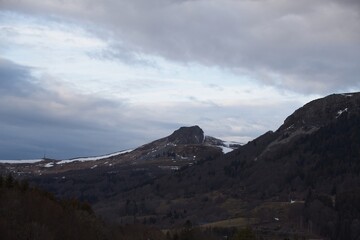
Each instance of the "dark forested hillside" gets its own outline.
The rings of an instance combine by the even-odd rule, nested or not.
[[[165,239],[164,235],[158,230],[136,226],[118,227],[107,225],[95,216],[89,204],[81,202],[75,199],[67,200],[58,200],[50,193],[35,188],[31,188],[26,181],[18,182],[10,175],[4,178],[0,177],[0,238],[4,240],[12,239],[15,240],[29,240],[72,239],[76,240],[83,239],[89,240],[94,239],[126,239],[130,240],[151,239]]]
[[[355,186],[359,186],[360,182],[359,174],[360,170],[360,115],[344,113],[335,121],[323,127],[311,134],[305,134],[286,144],[283,144],[259,156],[257,160],[251,159],[244,161],[239,158],[232,160],[230,164],[224,168],[229,174],[245,180],[246,184],[257,190],[269,188],[271,184],[277,191],[274,192],[275,195],[284,191],[292,191],[300,194],[310,188],[329,194],[334,194],[338,191],[343,191],[351,189]]]

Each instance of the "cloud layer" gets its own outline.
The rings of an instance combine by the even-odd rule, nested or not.
[[[34,77],[31,68],[20,65],[4,59],[0,59],[0,74],[1,80],[0,89],[1,93],[0,100],[0,109],[1,141],[0,148],[1,158],[38,158],[45,154],[58,158],[73,157],[77,155],[89,155],[109,152],[113,150],[132,146],[140,142],[127,137],[130,135],[137,136],[136,132],[120,127],[124,123],[132,122],[121,112],[126,112],[126,107],[120,103],[87,95],[76,94],[55,80],[45,81]],[[132,129],[137,128],[133,125]]]
[[[207,134],[228,139],[249,140],[268,130],[275,130],[287,116],[309,99],[334,92],[358,91],[360,86],[360,3],[355,0],[320,0],[316,1],[260,0],[136,0],[127,1],[106,0],[1,0],[0,5],[0,119],[0,158],[40,158],[44,153],[54,158],[65,158],[86,155],[98,155],[134,147],[169,134],[179,126],[199,124]]]
[[[294,99],[282,102],[275,101],[271,102],[264,98],[259,98],[260,102],[240,102],[234,105],[222,106],[209,102],[200,101],[194,97],[189,96],[190,100],[186,102],[179,101],[164,103],[131,103],[124,99],[107,99],[91,94],[81,94],[75,92],[64,84],[48,75],[35,75],[36,69],[18,64],[5,59],[0,59],[0,76],[2,80],[0,86],[0,127],[0,159],[12,159],[39,158],[45,155],[59,159],[80,156],[98,155],[135,147],[169,134],[180,126],[199,125],[205,130],[206,134],[244,142],[278,125],[293,109],[301,104]]]
[[[4,0],[1,4],[4,9],[20,11],[36,14],[45,14],[79,21],[100,36],[114,41],[113,49],[107,52],[107,56],[132,59],[131,56],[145,54],[160,56],[166,59],[183,63],[196,62],[200,64],[225,68],[239,74],[245,74],[266,84],[305,93],[326,93],[359,88],[360,58],[360,10],[358,1],[321,0],[317,1],[253,0],[236,1],[232,0],[200,0],[190,1],[154,0],[116,1],[112,0],[96,1],[91,0],[61,1],[52,0],[42,1],[25,0],[15,1]]]

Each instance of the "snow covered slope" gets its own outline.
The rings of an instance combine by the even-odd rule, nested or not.
[[[62,160],[58,162],[55,163],[57,164],[62,164],[75,162],[77,161],[82,162],[91,161],[95,161],[104,159],[119,155],[131,152],[132,150],[123,150],[125,151],[116,152],[111,154],[99,156],[93,157],[83,157],[70,159],[66,160]]]

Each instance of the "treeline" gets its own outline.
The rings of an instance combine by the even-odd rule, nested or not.
[[[146,228],[141,225],[136,225],[118,226],[106,224],[101,220],[95,216],[90,205],[75,199],[59,200],[52,194],[34,187],[30,187],[26,181],[19,181],[9,175],[5,177],[0,177],[0,239],[5,240],[10,239],[23,240],[21,239],[52,240],[74,239],[79,240],[84,239],[88,240],[97,239],[118,239],[131,240],[154,239],[165,239],[165,235],[159,230],[152,228]]]
[[[108,240],[112,239],[131,240],[216,240],[224,239],[239,240],[245,239],[250,240],[259,239],[251,229],[219,228],[211,228],[203,229],[199,227],[193,227],[189,220],[185,221],[183,226],[176,229],[172,229],[167,231],[161,231],[158,229],[140,224],[122,225],[109,224],[96,217],[89,203],[79,201],[75,198],[58,200],[53,194],[35,187],[30,186],[26,180],[15,180],[11,174],[4,177],[0,175],[0,239],[5,240],[11,239],[22,240],[61,240],[65,239],[70,240],[90,240],[95,239]]]
[[[28,181],[26,180],[17,180],[10,174],[5,177],[0,176],[0,188],[4,188],[9,190],[11,189],[15,190],[19,190],[22,192],[31,191],[46,198],[55,202],[58,202],[62,207],[66,209],[79,210],[87,212],[89,214],[94,214],[94,213],[89,203],[82,201],[77,200],[79,199],[73,198],[57,200],[54,195],[54,194],[47,191],[42,190],[36,187],[30,187]]]
[[[190,221],[186,221],[183,228],[172,231],[168,231],[166,234],[167,240],[221,240],[225,239],[232,240],[263,240],[268,239],[256,234],[250,227],[238,229],[234,227],[226,228],[219,227],[207,228],[192,227],[191,223]]]
[[[309,231],[316,232],[330,239],[335,240],[349,239],[356,240],[360,239],[360,188],[349,191],[339,192],[333,197],[323,194],[316,193],[310,190],[305,203],[304,213],[306,224]]]

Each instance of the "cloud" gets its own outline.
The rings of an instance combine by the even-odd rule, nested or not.
[[[4,59],[0,59],[0,76],[2,80],[0,84],[0,151],[0,159],[9,159],[40,158],[45,154],[49,157],[60,159],[80,156],[99,155],[136,147],[151,141],[168,135],[181,126],[200,125],[208,135],[230,139],[240,138],[243,142],[251,139],[270,129],[276,128],[279,124],[292,110],[301,105],[300,101],[292,100],[279,102],[275,101],[270,102],[263,96],[259,96],[254,105],[251,100],[228,105],[200,100],[193,96],[188,99],[168,102],[143,102],[133,103],[125,99],[108,99],[92,94],[83,94],[76,92],[61,81],[45,73],[39,74],[36,69]],[[209,86],[210,89],[218,86]]]
[[[140,0],[124,1],[106,0],[102,1],[90,0],[1,0],[0,5],[3,23],[0,33],[0,51],[3,56],[16,62],[0,59],[0,158],[39,157],[46,151],[57,158],[101,154],[136,146],[169,134],[179,126],[199,124],[210,135],[221,137],[232,137],[239,136],[252,138],[270,129],[275,130],[287,115],[304,103],[304,99],[296,99],[303,94],[312,99],[316,95],[359,89],[360,61],[360,1],[346,0],[291,1],[283,0]],[[24,18],[12,25],[11,14]],[[300,93],[288,97],[289,90]],[[79,88],[70,88],[71,84]]]
[[[360,22],[360,10],[358,1],[352,0],[343,1],[335,0],[305,1],[265,0],[253,1],[215,0],[178,1],[168,0],[153,0],[118,1],[110,0],[99,1],[89,0],[65,1],[49,0],[45,1],[23,0],[17,1],[3,0],[1,4],[3,9],[14,11],[22,11],[35,14],[52,14],[72,20],[76,19],[94,31],[90,24],[97,27],[101,36],[123,44],[112,46],[114,50],[107,52],[110,56],[134,60],[134,55],[123,49],[130,49],[136,53],[146,54],[163,57],[168,60],[189,63],[195,62],[208,66],[215,66],[250,75],[255,79],[266,84],[307,93],[325,93],[359,87],[358,79],[360,68],[360,33],[358,29]]]
[[[108,60],[110,61],[115,60],[120,61],[123,63],[134,66],[139,66],[143,67],[145,66],[154,68],[157,67],[155,62],[148,59],[140,53],[138,53],[131,49],[129,49],[118,43],[116,44],[112,44],[107,47],[99,52],[95,53],[89,53],[89,56],[92,57],[97,58],[101,60]]]
[[[30,69],[26,67],[14,64],[13,62],[0,58],[0,92],[2,96],[6,95],[11,94],[15,92],[22,95],[29,94],[35,90],[34,86],[27,81],[33,78],[30,73]]]
[[[139,144],[139,138],[131,139],[137,135],[130,130],[136,128],[136,123],[128,130],[131,116],[126,116],[126,106],[122,102],[109,100],[90,95],[78,94],[49,76],[35,77],[32,69],[1,58],[0,63],[0,74],[1,80],[0,89],[1,93],[0,98],[0,130],[0,139],[2,143],[0,149],[0,158],[28,158],[41,157],[45,151],[51,156],[59,158],[73,157],[79,155],[88,155],[106,153],[118,150]]]

